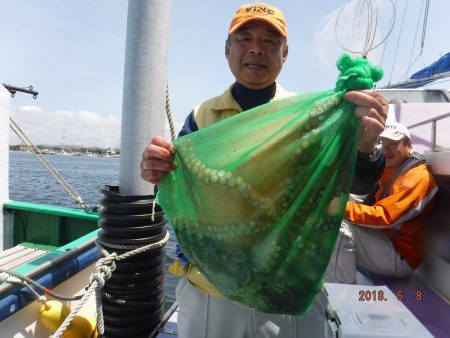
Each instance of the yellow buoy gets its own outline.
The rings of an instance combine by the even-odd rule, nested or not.
[[[70,309],[66,305],[59,301],[53,300],[49,300],[44,303],[40,308],[40,317],[41,321],[44,325],[46,327],[53,332],[56,331],[65,319],[70,313]]]
[[[70,313],[70,309],[66,305],[59,301],[53,300],[48,300],[40,307],[40,319],[43,325],[51,331],[55,332]],[[96,323],[96,317],[89,319],[85,317],[76,315],[73,319],[70,325],[64,333],[62,337],[67,338],[97,338]]]

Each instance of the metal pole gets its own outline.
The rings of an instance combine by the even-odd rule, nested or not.
[[[431,144],[432,152],[434,153],[436,150],[436,120],[434,120],[432,121],[431,136]]]
[[[9,227],[6,223],[6,219],[3,213],[3,204],[9,200],[9,172],[8,174],[9,166],[9,122],[10,112],[9,108],[10,104],[10,93],[0,84],[0,164],[0,209],[0,251],[1,251],[9,247],[9,243],[12,237],[8,238],[11,234],[9,232]]]
[[[139,166],[143,150],[153,135],[164,135],[165,110],[167,78],[167,55],[170,19],[170,0],[128,0],[128,11],[122,114],[121,147],[119,187],[110,186],[103,190],[104,195],[99,223],[101,229],[98,234],[102,248],[108,251],[121,253],[135,248],[157,243],[167,236],[166,219],[160,207],[154,204],[153,186],[141,179]],[[130,337],[148,337],[159,324],[163,316],[164,291],[163,287],[165,254],[164,243],[151,250],[146,251],[129,258],[124,262],[116,262],[116,268],[111,277],[105,284],[102,294],[103,312],[105,316],[105,336]],[[155,210],[154,218],[150,217],[151,210]]]
[[[11,94],[14,98],[14,96],[18,91],[21,92],[29,94],[32,94],[34,99],[36,99],[36,98],[39,93],[40,92],[34,91],[32,86],[26,87],[19,87],[8,84],[2,83],[2,84]]]
[[[122,116],[121,147],[119,184],[121,195],[150,195],[153,191],[153,186],[141,179],[139,165],[143,151],[153,135],[164,135],[165,105],[167,78],[167,54],[169,35],[171,0],[129,0],[128,9],[126,47],[124,77]]]

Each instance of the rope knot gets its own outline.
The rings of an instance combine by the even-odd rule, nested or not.
[[[115,268],[115,261],[117,258],[117,253],[113,252],[113,253],[106,255],[106,256],[99,259],[96,264],[96,268],[100,266],[109,266],[113,271]]]
[[[105,279],[106,275],[105,275],[102,270],[101,272],[94,272],[90,277],[90,284],[93,284],[94,281],[97,281],[98,286],[102,289],[105,284],[106,280]]]
[[[112,273],[116,268],[115,260],[117,259],[117,253],[113,253],[101,258],[97,261],[94,273],[90,276],[90,284],[97,280],[99,286],[102,288],[107,280],[111,277]]]
[[[383,70],[379,67],[369,62],[366,58],[358,57],[353,57],[344,53],[337,62],[337,67],[340,73],[336,83],[336,90],[340,91],[345,90],[349,90],[372,89],[375,82],[379,81],[383,75]]]

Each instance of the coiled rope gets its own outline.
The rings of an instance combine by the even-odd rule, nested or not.
[[[97,317],[97,329],[100,336],[104,335],[104,323],[101,298],[101,291],[105,284],[105,283],[111,276],[116,267],[115,262],[127,259],[128,258],[166,245],[169,238],[169,232],[167,232],[164,238],[157,242],[141,247],[122,245],[115,245],[97,240],[96,244],[104,257],[101,258],[97,261],[95,271],[91,274],[88,288],[80,300],[55,333],[48,338],[60,338],[70,325],[73,319],[92,293],[95,292]],[[120,255],[114,252],[110,253],[102,246],[106,244],[109,247],[124,249],[128,249],[132,248],[132,250]]]

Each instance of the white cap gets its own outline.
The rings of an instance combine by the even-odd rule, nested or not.
[[[380,135],[381,138],[385,138],[397,141],[401,139],[405,136],[410,139],[411,139],[410,133],[409,132],[407,128],[403,125],[399,123],[393,123],[386,125],[385,129]]]

